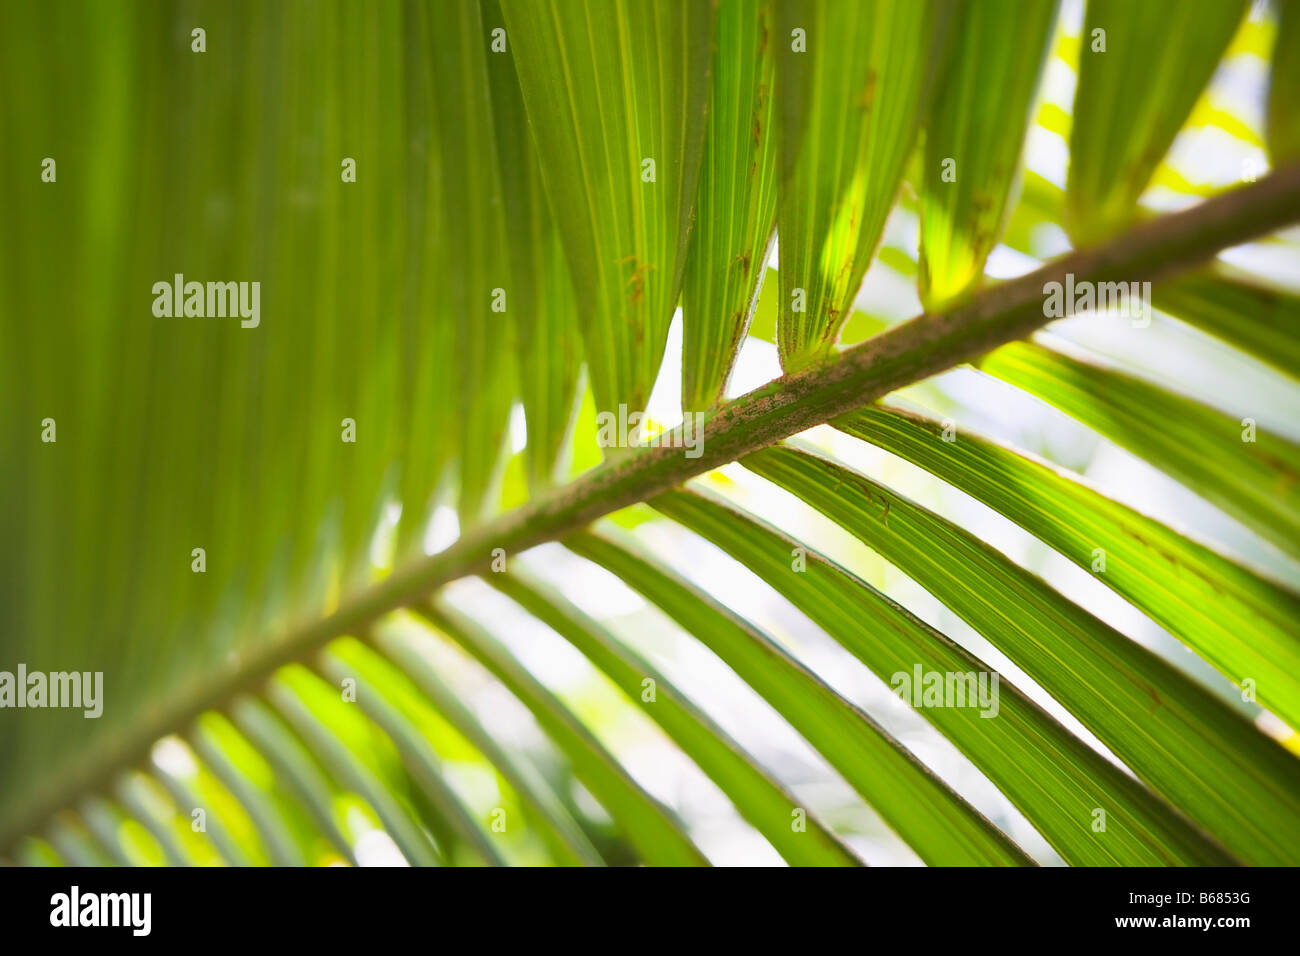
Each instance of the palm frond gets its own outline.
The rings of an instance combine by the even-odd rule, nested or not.
[[[1300,219],[1294,113],[1296,2],[1246,16],[1246,4],[888,0],[519,0],[156,4],[78,0],[50,6],[0,2],[0,329],[0,857],[27,865],[699,865],[743,859],[834,866],[919,860],[934,865],[1293,865],[1300,861],[1300,435],[1289,420],[1300,380],[1295,225]],[[1213,94],[1219,68],[1241,55],[1272,65],[1265,118]],[[1048,289],[1141,285],[1139,323],[1094,308],[1053,310]],[[1225,178],[1204,144],[1231,142],[1243,174]]]

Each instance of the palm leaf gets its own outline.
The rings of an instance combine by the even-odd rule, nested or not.
[[[1073,714],[1159,794],[1208,824],[1223,843],[1254,863],[1291,863],[1295,839],[1282,833],[1300,826],[1299,782],[1296,761],[1192,681],[1103,622],[1082,611],[1035,576],[1018,567],[972,535],[870,480],[818,456],[777,446],[744,458],[745,465],[816,507],[896,565],[986,637]],[[1226,775],[1221,769],[1231,763],[1239,769]]]
[[[1287,161],[1300,155],[1300,123],[1297,119],[1295,110],[1291,107],[1300,84],[1300,59],[1293,53],[1300,36],[1300,5],[1293,0],[1278,0],[1279,22],[1275,40],[1273,69],[1270,75],[1268,102],[1267,128],[1270,151],[1277,161]]]
[[[1026,132],[1026,123],[1008,123],[1007,119],[1026,116],[1035,94],[1057,12],[1056,2],[1026,4],[964,0],[954,5],[949,26],[952,48],[944,63],[946,72],[933,99],[925,130],[925,171],[921,186],[920,293],[925,308],[939,307],[961,296],[983,276],[985,261],[998,240],[1013,186],[1016,182],[1023,139],[1008,135],[1008,128]]]
[[[850,433],[915,463],[1007,516],[1091,574],[1099,551],[1107,557],[1106,571],[1097,578],[1151,617],[1234,680],[1258,674],[1271,708],[1288,716],[1295,712],[1295,640],[1288,621],[1297,601],[1294,591],[1283,588],[1121,503],[1109,499],[1076,478],[1022,452],[999,446],[969,429],[940,454],[933,442],[943,434],[943,423],[902,408],[865,409],[836,423]]]
[[[568,542],[576,551],[610,569],[665,610],[692,634],[701,634],[707,645],[802,733],[873,807],[929,862],[954,864],[1021,864],[1025,856],[957,796],[926,771],[905,748],[857,708],[829,688],[776,643],[647,556],[625,544],[584,532]]]
[[[510,32],[517,37],[516,65],[544,173],[573,276],[593,388],[599,410],[644,409],[659,366],[671,316],[679,294],[703,143],[708,87],[710,6],[677,0],[602,5],[588,2],[544,4],[506,0],[503,6]]]
[[[498,678],[525,704],[572,764],[576,775],[627,829],[628,838],[649,861],[667,865],[696,865],[706,862],[666,809],[640,786],[564,704],[532,675],[485,629],[452,608],[420,608],[430,624],[449,636]]]
[[[780,348],[783,367],[792,371],[825,354],[837,335],[879,240],[915,137],[927,80],[927,69],[938,42],[939,19],[932,1],[903,4],[876,2],[846,4],[811,0],[780,4],[777,20],[779,107],[781,131],[778,227],[782,243]]]
[[[775,58],[773,48],[771,7],[756,0],[745,0],[720,6],[716,30],[710,111],[705,139],[692,244],[686,261],[682,292],[683,330],[682,407],[689,411],[710,409],[720,398],[746,331],[764,272],[775,223],[776,201]],[[724,271],[715,269],[718,263],[728,263]]]
[[[1298,399],[1295,264],[1300,180],[1288,131],[1295,3],[1280,4],[1280,23],[1242,21],[1245,4],[1089,3],[1084,23],[1055,23],[1056,4],[630,0],[145,5],[82,0],[53,6],[0,5],[0,237],[0,455],[0,857],[26,865],[637,864],[924,862],[937,865],[1294,864],[1300,843],[1298,439],[1286,415]],[[1151,282],[1160,317],[1151,342],[1254,373],[1251,383],[1170,378],[1138,354],[1091,356],[1044,329],[1048,283]],[[1206,505],[1146,514],[1086,457],[1098,437],[1128,450]],[[1267,124],[1206,88],[1227,50],[1263,58],[1273,51]],[[1231,183],[1170,145],[1209,129],[1238,149],[1270,148],[1277,169]],[[49,708],[10,675],[103,674],[99,702]],[[893,692],[916,673],[999,680],[982,707]],[[258,282],[258,313],[207,309],[211,289],[158,306],[179,273],[189,282]],[[622,407],[668,427],[613,454],[600,416]],[[970,396],[992,377],[1008,406],[998,415]],[[681,364],[667,344],[682,307]],[[670,427],[677,374],[686,421]],[[1070,146],[1051,169],[1044,142]],[[1089,437],[1061,456],[1061,434]]]
[[[1070,170],[1067,188],[1067,220],[1072,238],[1087,244],[1121,229],[1135,218],[1139,199],[1223,54],[1248,4],[1243,0],[1200,6],[1165,0],[1132,4],[1117,0],[1093,0],[1088,4],[1070,142]],[[1176,45],[1162,41],[1174,31],[1182,38]]]
[[[525,450],[530,486],[542,491],[560,477],[567,463],[563,458],[571,435],[582,355],[573,292],[557,226],[544,194],[542,170],[528,127],[513,58],[494,53],[488,56],[489,82],[507,228],[508,268],[501,277],[515,343],[520,396],[527,422],[528,440]],[[505,30],[505,22],[497,2],[483,4],[484,31]]]
[[[774,782],[733,741],[648,662],[624,646],[580,611],[564,603],[563,597],[539,581],[523,581],[518,573],[493,579],[493,584],[527,611],[565,637],[628,694],[653,704],[646,711],[722,789],[739,809],[788,861],[804,865],[855,865],[857,859],[815,818],[809,823],[814,839],[806,840],[789,825],[798,801]]]
[[[999,711],[989,720],[978,707],[925,709],[924,714],[1026,813],[1068,862],[1090,865],[1196,863],[1223,863],[1224,857],[1111,766],[1004,680],[1001,687]],[[816,552],[806,551],[807,570],[792,575],[788,558],[797,543],[755,523],[736,509],[698,494],[675,492],[655,500],[656,508],[711,540],[764,579],[883,680],[895,685],[898,674],[991,674],[988,666],[898,605]],[[1097,841],[1088,826],[1098,805],[1116,818],[1108,841]]]
[[[1104,369],[1034,345],[1019,343],[990,354],[979,366],[992,374],[1012,379],[1016,384],[1085,422],[1102,434],[1148,460],[1293,554],[1300,554],[1300,447],[1266,428],[1255,432],[1249,422],[1189,400],[1173,391],[1157,388],[1134,376]],[[1213,442],[1217,451],[1213,458],[1192,461],[1187,441]]]

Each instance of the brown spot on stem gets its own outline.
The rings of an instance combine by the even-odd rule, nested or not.
[[[873,104],[876,93],[877,77],[876,70],[873,68],[869,70],[866,84],[858,99],[858,105],[865,112],[870,110]]]

